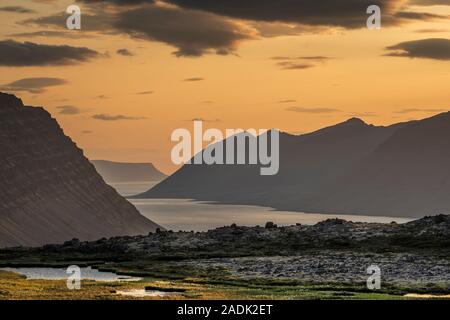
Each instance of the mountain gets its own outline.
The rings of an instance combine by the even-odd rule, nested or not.
[[[0,247],[11,246],[37,246],[49,243],[57,243],[74,238],[85,240],[93,240],[103,237],[146,234],[150,231],[155,231],[158,225],[142,216],[135,207],[123,198],[111,187],[106,184],[90,162],[84,157],[83,153],[69,137],[65,136],[58,124],[43,108],[24,106],[21,100],[12,95],[0,93]]]
[[[389,126],[375,126],[367,124],[355,117],[342,123],[307,134],[296,136],[280,133],[280,169],[278,174],[273,176],[260,176],[258,166],[244,165],[185,165],[171,176],[137,198],[189,198],[227,203],[270,206],[281,210],[341,214],[387,215],[409,217],[420,217],[426,214],[445,213],[450,211],[450,170],[446,166],[450,160],[450,113],[444,113],[428,119],[397,124]]]
[[[150,163],[127,163],[115,162],[103,160],[92,160],[91,162],[93,163],[97,171],[103,178],[107,183],[134,182],[139,182],[158,181],[162,180],[167,177],[167,176],[154,167],[154,165]]]

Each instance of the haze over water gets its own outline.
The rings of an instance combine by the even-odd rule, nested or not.
[[[271,221],[280,226],[287,225],[292,225],[297,223],[306,224],[313,224],[331,218],[340,218],[356,222],[376,222],[389,223],[393,221],[400,223],[408,222],[412,219],[405,218],[374,216],[352,215],[335,215],[282,211],[275,210],[267,207],[239,205],[217,204],[186,199],[127,199],[146,217],[157,222],[168,230],[197,231],[204,231],[228,225],[235,223],[242,226],[253,226],[258,225],[263,226],[267,221]],[[128,196],[148,190],[156,182],[142,183],[131,183],[112,184],[121,195]]]

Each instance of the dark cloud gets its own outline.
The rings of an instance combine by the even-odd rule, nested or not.
[[[83,130],[82,133],[85,134],[89,134],[93,133],[93,131],[89,130]]]
[[[102,94],[95,97],[97,99],[109,99],[110,97],[106,95]]]
[[[64,105],[66,106],[59,106],[55,108],[59,109],[59,114],[66,115],[76,115],[82,113],[82,111],[78,108],[74,106],[68,105]]]
[[[439,60],[450,60],[450,39],[436,38],[427,39],[410,41],[399,43],[399,44],[387,47],[386,49],[392,51],[385,56],[401,57],[418,58],[425,58]]]
[[[206,79],[199,77],[191,77],[193,78],[188,78],[183,80],[183,81],[188,82],[194,82],[203,81]]]
[[[6,6],[4,7],[0,7],[0,11],[5,12],[22,13],[35,13],[35,11],[31,9],[20,6]]]
[[[287,111],[300,113],[304,113],[317,114],[331,113],[339,112],[342,111],[334,108],[316,107],[290,107],[285,109]]]
[[[67,81],[63,79],[57,78],[53,78],[38,77],[34,78],[26,78],[15,81],[8,84],[3,85],[0,90],[7,91],[27,91],[31,93],[41,93],[45,91],[49,87],[60,85],[67,83]]]
[[[119,55],[126,56],[133,56],[134,54],[127,49],[123,48],[124,49],[119,49],[115,52]]]
[[[435,109],[417,108],[407,108],[395,112],[395,113],[400,114],[419,113],[424,112],[437,113],[449,111],[446,109]]]
[[[137,38],[162,42],[177,48],[177,51],[173,54],[179,57],[184,56],[200,56],[207,53],[215,53],[221,55],[230,54],[235,50],[239,41],[253,38],[251,33],[238,24],[213,14],[192,10],[185,10],[173,7],[165,7],[154,5],[120,12],[113,24],[116,29]]]
[[[447,19],[450,17],[448,16],[435,14],[431,13],[423,12],[403,11],[400,11],[396,13],[395,13],[394,17],[397,18],[405,19],[410,20],[428,20],[443,19]]]
[[[293,99],[285,99],[287,100],[281,100],[277,102],[279,103],[292,103],[297,101]]]
[[[64,45],[52,45],[38,44],[30,42],[25,42],[23,43],[11,40],[0,41],[0,66],[39,66],[62,65],[67,65],[87,61],[100,55],[99,53],[93,50],[83,47],[75,47]]]
[[[383,16],[386,18],[393,16],[404,0],[320,0],[248,0],[244,1],[240,0],[166,0],[170,2],[186,8],[197,9],[215,13],[221,15],[237,18],[259,21],[293,23],[316,26],[335,26],[347,28],[365,28],[367,16],[366,9],[371,5],[378,5],[382,8]],[[393,24],[399,23],[391,19],[384,19]]]
[[[136,117],[123,115],[119,115],[101,114],[97,114],[92,116],[93,119],[105,121],[112,121],[131,120],[138,120],[147,119],[144,117]]]
[[[74,30],[68,31],[81,36],[92,36],[88,33],[93,32],[113,33],[112,24],[115,18],[115,15],[105,11],[105,12],[98,13],[82,12],[82,30]],[[67,31],[66,27],[67,13],[65,12],[61,12],[56,14],[37,18],[27,19],[21,22],[22,24],[29,25],[35,25],[43,27],[50,27],[57,28],[62,30]]]

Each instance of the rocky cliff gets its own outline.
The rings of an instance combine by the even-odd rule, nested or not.
[[[21,100],[12,95],[0,93],[0,247],[21,245],[32,246],[61,242],[73,238],[88,240],[94,240],[102,237],[145,234],[156,229],[158,225],[142,216],[135,207],[119,195],[113,188],[108,186],[72,140],[64,134],[56,121],[43,108],[24,106]]]

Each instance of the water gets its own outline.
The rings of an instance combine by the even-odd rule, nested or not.
[[[182,199],[129,199],[144,216],[156,222],[169,230],[198,231],[204,231],[227,225],[235,224],[245,226],[253,226],[258,225],[263,226],[267,221],[271,221],[281,226],[286,225],[292,225],[297,223],[306,224],[313,224],[331,218],[340,218],[357,222],[376,222],[389,223],[395,220],[398,224],[410,221],[412,219],[390,217],[376,216],[346,215],[332,215],[283,211],[278,211],[268,207],[237,205],[233,205],[213,204],[205,202]],[[127,196],[146,191],[158,182],[142,183],[130,183],[113,184],[121,195]]]
[[[65,268],[50,268],[46,267],[42,268],[30,268],[0,268],[0,270],[8,271],[23,275],[29,280],[33,279],[56,280],[66,280],[70,274],[66,273],[67,269]],[[110,281],[136,281],[140,280],[140,278],[118,275],[112,272],[107,272],[99,271],[90,267],[84,267],[80,268],[81,272],[81,280]]]

